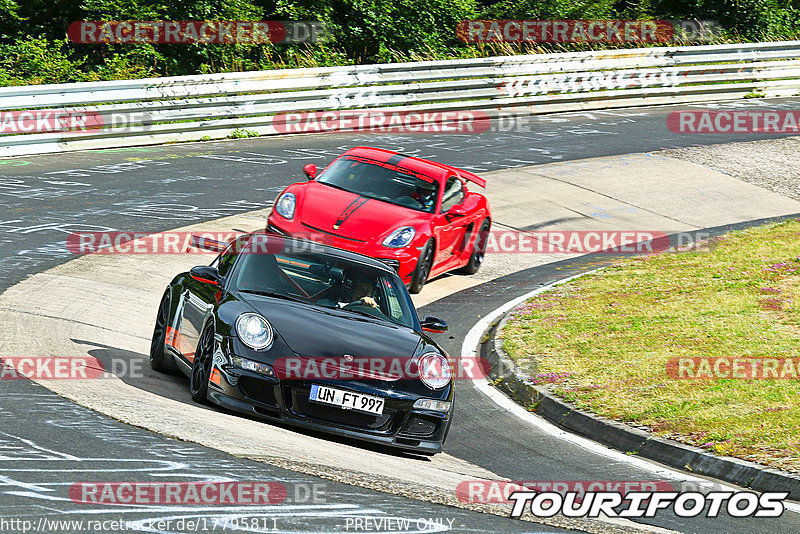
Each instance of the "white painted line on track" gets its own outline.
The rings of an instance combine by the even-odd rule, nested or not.
[[[667,467],[658,465],[634,456],[630,456],[604,446],[589,439],[561,429],[540,416],[530,412],[482,379],[472,379],[473,386],[499,406],[525,422],[553,436],[620,463],[626,463],[634,467],[648,471],[658,476],[688,481],[704,486],[711,484],[721,484],[735,490],[742,490],[743,488],[721,481],[712,481]],[[596,272],[599,268],[591,271],[560,280],[527,293],[504,304],[483,317],[469,331],[462,342],[461,357],[463,362],[476,357],[480,339],[490,325],[504,314],[530,298],[574,279]],[[785,510],[800,514],[800,503],[784,502]]]

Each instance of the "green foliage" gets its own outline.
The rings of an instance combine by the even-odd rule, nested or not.
[[[727,39],[750,40],[792,38],[800,34],[800,0],[328,0],[0,0],[0,85],[51,83],[299,67],[329,66],[360,63],[472,57],[557,50],[584,49],[586,45],[529,46],[485,44],[465,44],[456,38],[455,28],[460,21],[470,19],[634,19],[638,18],[715,20],[721,24]],[[64,39],[69,23],[82,20],[279,20],[320,21],[326,24],[330,37],[324,42],[284,45],[262,44],[154,44],[77,44]]]
[[[234,129],[226,138],[233,139],[240,139],[252,137],[257,137],[259,136],[258,132],[252,130],[240,129]]]

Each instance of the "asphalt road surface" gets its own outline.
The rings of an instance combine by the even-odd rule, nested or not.
[[[776,136],[675,134],[666,129],[666,115],[676,107],[576,113],[531,118],[478,135],[391,135],[349,134],[269,138],[122,149],[0,160],[0,290],[30,275],[74,258],[64,243],[69,232],[98,230],[157,231],[269,206],[283,186],[303,178],[300,169],[305,162],[325,164],[351,146],[370,145],[443,161],[477,172],[560,161],[704,144],[762,139]],[[22,381],[0,381],[1,432],[0,517],[50,517],[84,519],[88,516],[119,518],[119,510],[91,509],[64,499],[63,487],[79,481],[100,480],[125,470],[120,465],[138,464],[128,471],[131,480],[184,480],[226,477],[236,480],[280,480],[287,484],[326,484],[328,502],[312,504],[313,513],[264,510],[263,517],[278,516],[282,530],[330,531],[343,526],[344,516],[455,518],[454,531],[531,531],[535,525],[438,506],[323,481],[133,429],[65,401],[38,386]],[[469,385],[459,387],[456,417],[445,449],[452,454],[516,480],[652,480],[651,474],[558,441],[535,430],[497,407]],[[584,258],[572,262],[533,269],[472,288],[424,307],[420,312],[447,316],[452,330],[443,344],[451,354],[459,354],[461,339],[478,317],[530,289],[597,264],[598,258]],[[777,521],[686,520],[662,515],[652,523],[684,532],[800,532],[800,516],[789,512]],[[187,400],[186,385],[179,379],[147,375],[137,386],[180,400]],[[150,528],[152,518],[191,514],[158,508],[125,512],[125,519],[140,521],[140,528]],[[775,99],[723,104],[725,109],[736,106],[797,110],[799,99]],[[63,470],[51,469],[52,461],[73,464]],[[195,513],[219,517],[220,511],[205,511]]]

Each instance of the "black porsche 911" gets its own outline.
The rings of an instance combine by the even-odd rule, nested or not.
[[[445,352],[422,331],[445,332],[447,324],[431,316],[420,321],[404,284],[391,267],[369,257],[312,242],[257,232],[224,244],[199,240],[199,247],[222,251],[210,266],[196,267],[173,278],[162,298],[152,339],[149,363],[159,372],[176,368],[189,377],[190,394],[196,402],[212,402],[224,408],[253,416],[426,454],[441,452],[452,419],[454,392],[451,362]]]

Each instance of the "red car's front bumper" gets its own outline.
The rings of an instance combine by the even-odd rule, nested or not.
[[[421,251],[416,247],[417,238],[407,247],[400,249],[387,248],[378,244],[342,237],[332,233],[322,231],[308,227],[296,220],[288,220],[274,213],[269,216],[267,230],[278,234],[307,239],[368,256],[379,260],[390,266],[395,270],[406,285],[410,284]]]

